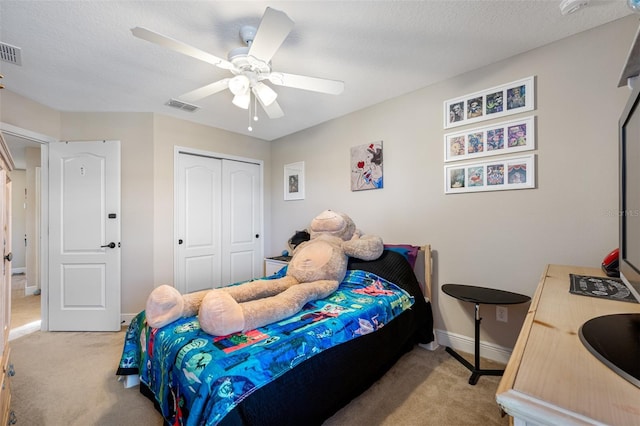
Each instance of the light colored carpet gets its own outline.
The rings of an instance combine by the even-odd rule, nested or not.
[[[11,359],[17,373],[12,379],[12,406],[19,425],[106,425],[134,425],[147,426],[162,425],[162,418],[154,408],[152,402],[140,394],[138,388],[124,389],[121,382],[116,381],[115,371],[119,362],[124,336],[124,331],[111,333],[65,332],[35,332],[11,342]],[[475,387],[467,384],[470,372],[441,348],[433,352],[416,348],[407,354],[378,382],[327,421],[324,426],[388,425],[393,426],[447,425],[508,425],[507,417],[501,417],[494,396],[500,377],[482,376]],[[484,361],[483,368],[500,368],[495,364]]]
[[[435,351],[416,348],[406,354],[379,381],[324,423],[324,426],[363,425],[399,426],[446,425],[509,425],[508,417],[502,417],[494,396],[501,377],[482,376],[475,386],[467,384],[471,373],[441,347]],[[481,368],[504,369],[502,365],[482,359]],[[467,354],[461,354],[472,363],[473,357]]]
[[[12,329],[17,328],[30,323],[41,319],[41,299],[40,295],[25,295],[25,274],[17,274],[12,275],[11,326]]]
[[[24,295],[24,290],[13,290],[12,293],[11,320],[11,328],[17,328],[41,319],[40,309],[41,297],[40,295]]]
[[[123,384],[116,380],[115,372],[119,361],[124,340],[124,332],[102,333],[80,332],[42,332],[38,331],[11,341],[11,361],[14,365],[16,374],[12,379],[12,393],[11,408],[15,413],[18,425],[40,426],[87,425],[123,425],[158,426],[163,424],[160,414],[155,410],[152,402],[142,395],[137,388],[124,389]]]

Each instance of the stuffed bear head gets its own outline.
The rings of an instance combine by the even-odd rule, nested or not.
[[[356,227],[354,222],[348,215],[330,210],[325,210],[313,219],[310,226],[310,235],[312,240],[320,234],[334,236],[346,241],[351,239],[356,231]]]

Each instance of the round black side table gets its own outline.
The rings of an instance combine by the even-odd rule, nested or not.
[[[531,297],[507,291],[483,287],[457,284],[443,284],[442,291],[448,295],[457,299],[475,304],[475,365],[473,365],[465,359],[450,347],[446,347],[446,351],[471,371],[472,375],[469,379],[469,384],[475,385],[481,375],[501,376],[505,370],[480,369],[480,324],[482,319],[479,312],[480,304],[504,305],[524,303],[529,301]]]

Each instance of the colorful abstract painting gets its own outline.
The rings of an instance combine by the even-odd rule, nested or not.
[[[351,191],[357,191],[383,188],[383,154],[382,141],[356,146],[351,148]]]

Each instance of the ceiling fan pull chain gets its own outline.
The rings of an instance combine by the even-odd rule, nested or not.
[[[258,109],[257,108],[257,96],[254,96],[254,113],[253,120],[257,122],[259,118],[257,114]]]
[[[249,121],[248,130],[250,133],[253,129],[251,125],[251,120],[252,116],[251,111],[251,103],[249,99],[249,105],[248,110],[249,116],[248,114]],[[251,92],[249,89],[248,93],[250,98],[251,98]]]

